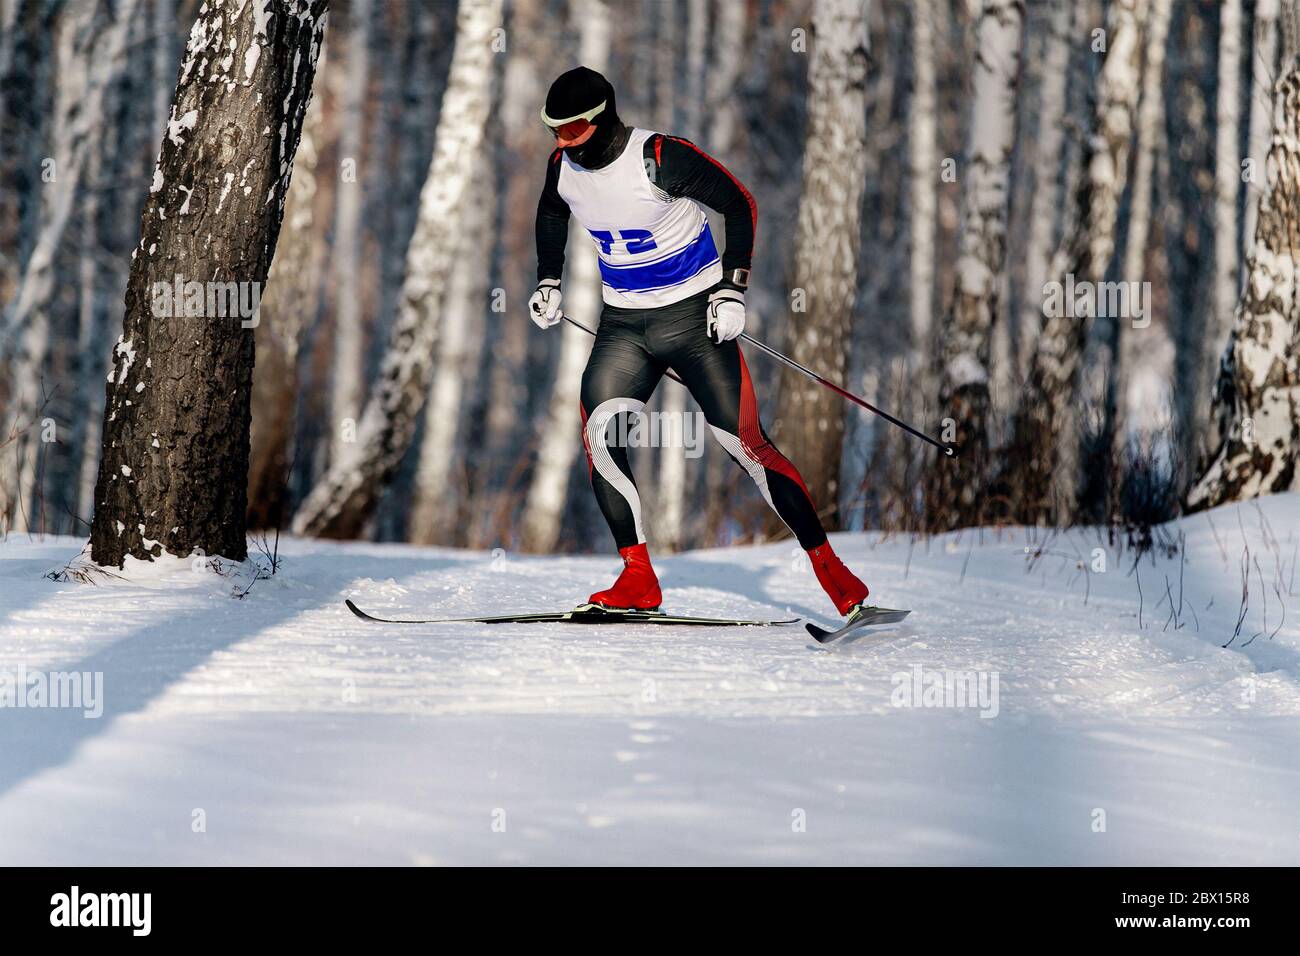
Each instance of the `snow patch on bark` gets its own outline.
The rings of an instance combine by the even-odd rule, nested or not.
[[[124,382],[136,358],[136,354],[133,344],[133,340],[124,340],[120,337],[114,351],[115,356],[122,360],[118,372],[117,384]],[[110,372],[108,380],[112,381],[112,373]]]
[[[184,145],[184,135],[185,131],[193,129],[197,122],[198,110],[189,110],[178,119],[169,119],[167,137],[173,145],[180,146]]]

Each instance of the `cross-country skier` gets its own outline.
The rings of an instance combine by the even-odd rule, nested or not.
[[[602,75],[584,66],[563,73],[550,87],[541,118],[556,138],[536,216],[538,286],[528,302],[531,319],[544,330],[560,322],[561,280],[570,215],[574,216],[597,244],[604,302],[599,330],[581,381],[581,406],[585,445],[594,492],[625,564],[613,587],[591,595],[590,602],[613,608],[657,609],[662,595],[646,546],[639,498],[625,446],[608,440],[605,430],[614,416],[642,407],[669,367],[683,380],[722,446],[747,472],[807,553],[817,578],[841,615],[854,616],[869,590],[834,554],[799,471],[769,442],[760,422],[752,381],[736,339],[745,327],[745,301],[757,215],[754,197],[721,164],[685,139],[623,125],[617,113],[614,88]],[[725,216],[725,252],[720,260],[702,204]]]

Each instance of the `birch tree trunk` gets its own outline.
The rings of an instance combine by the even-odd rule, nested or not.
[[[521,520],[520,541],[523,550],[542,554],[553,551],[560,540],[564,508],[580,442],[579,404],[582,372],[591,348],[591,336],[567,323],[561,323],[561,353]],[[589,236],[574,222],[568,240],[568,277],[564,283],[566,310],[577,320],[593,328],[601,311],[601,285],[596,253]],[[610,52],[610,8],[606,0],[576,0],[573,9],[580,21],[580,62],[599,72],[603,72]]]
[[[9,428],[26,428],[13,451],[18,468],[0,473],[9,493],[0,490],[0,498],[9,497],[10,527],[31,529],[42,433],[35,420],[52,388],[43,376],[55,331],[51,326],[53,299],[56,292],[55,262],[76,206],[85,170],[102,129],[106,93],[125,65],[125,45],[137,0],[124,0],[110,20],[98,4],[71,5],[64,10],[56,28],[55,53],[59,65],[55,96],[49,176],[41,192],[40,228],[13,298],[0,324],[0,346],[14,334],[19,342],[11,364]]]
[[[156,131],[161,131],[167,122],[176,76],[175,49],[174,35],[177,27],[176,0],[152,0],[152,54],[153,126]]]
[[[6,77],[12,65],[19,15],[19,7],[22,0],[0,0],[0,78]],[[0,118],[4,115],[7,90],[0,90]]]
[[[1175,345],[1172,399],[1176,415],[1177,461],[1189,486],[1204,462],[1210,396],[1202,391],[1201,373],[1214,350],[1208,331],[1212,321],[1215,182],[1213,82],[1218,54],[1216,32],[1217,8],[1179,3],[1171,24],[1171,51],[1178,51],[1167,63],[1170,108],[1166,120],[1170,149],[1158,157],[1157,181],[1171,201],[1164,206],[1164,254],[1169,264],[1170,281],[1167,293],[1170,304],[1171,336]]]
[[[940,173],[936,145],[938,115],[936,93],[936,73],[933,35],[935,11],[933,0],[918,0],[912,6],[912,56],[914,83],[908,121],[908,145],[910,176],[910,318],[911,352],[908,378],[925,377],[931,366],[929,357],[933,309],[935,238],[937,223],[937,180]],[[919,381],[917,390],[924,394],[928,389]]]
[[[534,276],[526,269],[504,268],[500,279],[508,314],[496,323],[491,361],[485,365],[482,402],[485,420],[479,453],[483,465],[468,507],[476,519],[469,530],[469,547],[493,547],[509,542],[526,488],[525,464],[534,430],[529,405],[530,385],[527,373],[530,344],[545,345],[531,321],[515,321],[517,303],[525,302],[533,290]],[[536,173],[532,176],[510,175],[515,169],[537,170],[537,159],[555,147],[552,138],[539,123],[534,105],[543,101],[550,77],[542,78],[540,67],[554,59],[553,34],[539,27],[544,19],[541,0],[517,0],[510,9],[508,26],[511,41],[503,73],[499,119],[503,151],[498,168],[498,187],[502,193],[498,239],[504,263],[530,262],[535,253],[533,229],[537,197]]]
[[[1020,0],[985,0],[977,27],[979,53],[974,66],[972,115],[963,194],[963,219],[952,302],[942,332],[939,409],[945,435],[959,449],[957,458],[937,460],[928,473],[926,516],[937,531],[982,523],[987,486],[990,353],[1005,261],[1010,167],[1016,124],[1015,98],[1019,80],[1024,11]]]
[[[1078,431],[1079,441],[1066,444],[1067,452],[1077,452],[1077,462],[1069,469],[1076,477],[1072,521],[1099,524],[1117,511],[1123,464],[1113,456],[1121,446],[1115,429],[1120,381],[1123,376],[1122,353],[1132,315],[1123,308],[1123,300],[1113,300],[1104,294],[1110,259],[1098,266],[1093,313],[1088,321],[1088,332],[1075,407],[1084,419]],[[1127,133],[1117,128],[1115,133],[1127,141],[1114,197],[1115,215],[1113,219],[1110,255],[1114,255],[1118,232],[1118,210],[1128,171],[1128,156],[1136,133],[1142,76],[1141,40],[1152,0],[1136,6],[1131,17],[1121,17],[1126,36],[1131,31],[1135,43],[1131,71],[1116,71],[1110,89],[1112,101],[1124,105],[1111,113],[1112,120],[1126,125]]]
[[[550,553],[559,543],[565,504],[579,440],[578,424],[572,421],[579,406],[581,378],[591,347],[591,337],[565,322],[561,328],[562,341],[560,358],[540,440],[532,480],[525,500],[520,529],[520,546],[525,552]],[[586,235],[571,229],[569,244],[571,251],[565,311],[590,328],[601,312],[599,276],[595,250],[580,245],[589,243]]]
[[[705,0],[688,0],[688,21],[686,25],[687,57],[684,70],[679,70],[675,51],[677,11],[673,3],[664,3],[659,11],[659,32],[656,39],[656,73],[660,81],[656,96],[657,128],[663,131],[674,133],[674,106],[680,96],[684,104],[684,125],[681,134],[698,143],[700,132],[698,121],[703,107],[704,41],[707,35]],[[652,516],[655,543],[658,549],[670,552],[681,549],[687,495],[685,449],[669,443],[656,449],[659,471],[655,495],[656,507]],[[659,386],[659,409],[668,421],[683,421],[688,405],[686,390],[679,384],[665,378]],[[684,72],[685,88],[679,93],[674,89],[673,78]]]
[[[284,224],[271,269],[255,335],[256,357],[252,389],[247,521],[250,529],[280,528],[288,515],[289,501],[288,486],[293,458],[299,386],[298,355],[302,334],[317,313],[324,254],[319,218],[314,210],[318,191],[318,154],[323,134],[323,96],[314,96],[308,108],[294,164],[294,170],[285,207]],[[325,54],[322,50],[317,65],[318,76],[324,68]]]
[[[168,122],[141,222],[141,239],[133,255],[122,333],[113,351],[91,535],[91,558],[102,566],[122,566],[127,555],[148,560],[165,551],[182,557],[200,551],[241,561],[246,556],[245,519],[254,336],[247,319],[212,306],[214,284],[239,284],[235,297],[242,313],[269,274],[326,20],[326,0],[278,0],[265,4],[207,0],[190,32]],[[183,302],[165,300],[159,291],[175,282],[195,283],[200,301],[187,289]]]
[[[415,482],[415,491],[408,523],[408,540],[417,544],[454,544],[458,512],[456,496],[451,480],[457,457],[458,436],[467,431],[478,438],[477,423],[467,421],[462,429],[466,375],[482,349],[490,262],[492,214],[495,194],[490,177],[484,176],[474,180],[464,198],[464,208],[457,214],[461,225],[463,264],[451,278],[431,395],[426,404]],[[478,163],[480,169],[486,162],[487,150],[481,148]]]
[[[1276,84],[1272,142],[1267,163],[1267,185],[1259,201],[1256,236],[1246,264],[1247,282],[1237,308],[1213,408],[1220,425],[1220,443],[1206,468],[1187,496],[1189,512],[1269,493],[1300,489],[1300,309],[1297,282],[1300,277],[1300,116],[1300,62],[1293,62]]]
[[[298,534],[345,538],[359,535],[409,448],[429,390],[443,304],[461,250],[456,214],[477,170],[473,164],[484,138],[484,124],[489,119],[494,56],[492,49],[493,31],[501,25],[501,0],[462,0],[458,13],[456,41],[428,176],[421,194],[419,216],[408,254],[401,300],[379,373],[358,423],[356,442],[333,464],[300,506],[290,526]]]
[[[56,55],[60,63],[56,95],[50,188],[43,192],[44,209],[40,231],[20,280],[18,289],[4,316],[3,332],[10,335],[21,328],[34,311],[47,305],[53,281],[53,260],[73,210],[88,153],[102,121],[105,93],[124,66],[124,47],[137,0],[123,0],[112,19],[104,20],[104,10],[97,4],[69,5],[59,23]]]
[[[1077,515],[1081,440],[1079,368],[1091,326],[1062,295],[1045,312],[1026,387],[1014,419],[1012,441],[1005,456],[1003,489],[1020,521],[1072,523]],[[1066,273],[1059,277],[1064,288],[1070,279],[1091,283],[1094,290],[1103,280],[1115,248],[1119,205],[1126,181],[1133,126],[1138,102],[1141,24],[1146,8],[1145,0],[1113,0],[1107,14],[1107,49],[1098,80],[1097,99],[1078,194],[1078,212],[1063,258]],[[1108,332],[1097,337],[1110,342]]]
[[[1297,4],[1297,0],[1281,0],[1279,13],[1281,53],[1282,63],[1289,64],[1300,51],[1300,8]]]
[[[868,59],[867,10],[864,0],[815,0],[810,45],[806,153],[818,161],[805,163],[797,224],[793,293],[807,310],[791,322],[790,356],[802,364],[823,369],[832,380],[845,380],[850,325],[857,287],[857,266],[867,145],[865,112]],[[781,376],[780,403],[774,429],[779,445],[799,469],[830,530],[839,526],[838,500],[846,408],[838,395],[786,369]]]
[[[737,97],[747,47],[746,12],[744,5],[724,0],[715,0],[714,46],[711,52],[706,78],[707,109],[703,112],[708,121],[701,133],[707,151],[716,156],[727,157],[734,154],[742,119]],[[716,447],[706,454],[706,497],[703,535],[707,545],[718,543],[720,529],[730,517],[728,483],[737,479],[734,463]],[[758,309],[750,302],[747,322],[757,331]]]
[[[356,422],[365,398],[365,334],[361,304],[361,230],[364,187],[360,173],[368,95],[371,0],[350,0],[345,67],[338,75],[342,87],[338,169],[336,173],[337,198],[331,268],[334,284],[333,360],[330,393],[330,462],[347,456],[344,444],[354,436]]]
[[[1152,213],[1151,205],[1156,151],[1161,138],[1164,119],[1164,65],[1172,0],[1150,0],[1151,5],[1142,78],[1142,90],[1136,129],[1137,153],[1134,165],[1128,226],[1121,279],[1129,282],[1148,281],[1146,260]],[[1145,329],[1124,329],[1121,324],[1113,381],[1114,401],[1112,434],[1114,459],[1123,466],[1128,445],[1130,413],[1130,392],[1135,364],[1141,360],[1143,345],[1149,345],[1151,336],[1161,332],[1150,325]]]
[[[1071,0],[1053,0],[1042,62],[1034,164],[1034,192],[1031,204],[1026,264],[1024,309],[1020,316],[1017,344],[1017,368],[1021,379],[1028,376],[1042,321],[1043,286],[1047,282],[1056,240],[1058,217],[1064,194],[1061,185],[1061,164],[1066,144],[1065,131],[1067,81],[1070,74],[1070,55],[1073,38],[1082,33],[1078,28],[1082,6]]]
[[[1279,40],[1279,0],[1256,0],[1252,26],[1252,73],[1248,141],[1248,156],[1251,161],[1251,178],[1248,185],[1242,233],[1243,243],[1249,246],[1255,238],[1258,207],[1266,159],[1270,144],[1272,124],[1271,108],[1273,87],[1277,71]]]
[[[437,57],[443,41],[440,9],[428,4],[411,4],[401,9],[409,11],[403,55],[386,70],[399,76],[385,81],[389,96],[396,104],[396,121],[390,123],[387,149],[375,148],[376,160],[370,167],[391,178],[387,180],[385,216],[379,225],[380,288],[374,334],[386,341],[398,305],[405,276],[405,259],[418,216],[418,198],[428,171],[442,86],[442,76]],[[521,41],[512,36],[511,51]],[[389,161],[387,171],[380,160]]]
[[[154,111],[123,109],[133,101],[133,91],[153,88],[156,62],[129,56],[122,79],[113,85],[104,107],[106,114],[121,120],[106,124],[88,160],[83,189],[83,255],[81,269],[83,296],[77,331],[77,409],[69,448],[76,460],[69,463],[69,487],[75,489],[76,532],[81,534],[93,512],[95,486],[102,443],[106,375],[111,356],[103,343],[115,340],[121,328],[122,310],[131,264],[130,254],[138,240],[138,214],[148,194],[149,181],[139,175],[140,167],[154,157],[158,141],[167,124],[165,110],[160,121]],[[136,17],[127,39],[128,51],[148,43],[152,25],[142,17]],[[179,61],[169,54],[169,75],[166,80],[165,109],[169,109]],[[169,35],[168,46],[180,48]],[[174,17],[169,29],[176,30]]]
[[[1222,358],[1232,327],[1239,289],[1239,250],[1237,204],[1241,178],[1239,139],[1242,24],[1241,0],[1222,0],[1219,7],[1220,21],[1218,76],[1215,115],[1215,163],[1214,276],[1211,288],[1211,308],[1207,341],[1209,348],[1198,379],[1198,423],[1206,422],[1206,398],[1210,395],[1219,375]]]
[[[102,329],[100,291],[101,278],[98,271],[100,195],[97,186],[101,158],[98,149],[88,157],[86,177],[91,186],[83,198],[78,277],[79,289],[76,348],[76,365],[77,415],[69,430],[68,454],[75,463],[69,468],[74,512],[78,517],[93,510],[93,492],[101,423],[102,408],[96,395],[102,382],[100,377],[91,378],[87,373],[92,366],[91,352],[99,350]]]

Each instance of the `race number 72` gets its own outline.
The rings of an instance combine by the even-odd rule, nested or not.
[[[635,254],[652,250],[657,248],[651,231],[642,229],[628,229],[617,231],[617,239],[614,232],[599,230],[589,230],[600,246],[601,253],[607,255],[611,253],[615,242],[623,242],[625,246],[625,252],[629,254]]]

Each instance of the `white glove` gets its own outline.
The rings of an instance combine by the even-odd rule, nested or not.
[[[726,287],[715,290],[709,297],[707,309],[707,333],[718,343],[734,339],[744,331],[745,317],[744,292]]]
[[[542,279],[528,302],[530,318],[539,328],[546,329],[560,323],[560,306],[562,298],[559,279]]]

